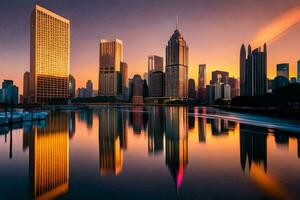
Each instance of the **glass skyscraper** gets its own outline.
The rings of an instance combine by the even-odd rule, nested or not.
[[[68,98],[68,81],[70,57],[70,21],[40,6],[36,5],[31,16],[31,46],[30,69],[32,85],[31,92],[34,97],[34,102],[39,103],[49,103],[52,99],[59,98],[59,99]]]
[[[181,34],[178,29],[176,29],[168,42],[166,49],[166,96],[177,99],[182,99],[188,97],[188,53],[189,49],[186,42]]]

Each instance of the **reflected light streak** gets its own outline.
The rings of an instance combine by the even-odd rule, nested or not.
[[[270,44],[274,42],[282,37],[295,25],[300,21],[300,6],[296,6],[298,7],[294,7],[281,15],[277,17],[266,26],[260,29],[255,37],[252,41],[251,44],[255,47],[259,47],[261,44],[266,43]]]

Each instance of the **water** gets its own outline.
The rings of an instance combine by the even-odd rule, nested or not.
[[[47,199],[51,198],[66,199],[300,199],[299,189],[300,185],[300,126],[298,122],[274,119],[266,117],[231,113],[209,108],[159,107],[109,107],[105,106],[92,111],[62,112],[51,113],[46,123],[27,124],[15,126],[12,132],[7,129],[1,128],[0,143],[0,199]]]

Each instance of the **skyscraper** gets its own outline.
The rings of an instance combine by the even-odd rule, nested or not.
[[[205,101],[206,93],[206,64],[200,64],[199,66],[198,83],[198,99],[202,104]]]
[[[153,55],[149,56],[148,57],[148,74],[150,74],[151,72],[162,71],[163,73],[163,58],[159,56]]]
[[[222,83],[226,83],[228,82],[229,72],[216,70],[217,71],[213,71],[212,73],[212,77],[211,84],[214,84],[219,82]]]
[[[297,63],[297,82],[299,82],[300,84],[300,59]]]
[[[99,95],[110,96],[114,96],[121,95],[121,90],[122,90],[120,85],[122,81],[120,80],[121,78],[121,63],[123,60],[123,43],[120,39],[116,39],[111,41],[107,40],[101,40],[100,42],[100,46],[99,67],[100,65],[99,72]]]
[[[49,103],[52,99],[59,98],[68,98],[68,80],[69,72],[70,50],[70,21],[46,9],[36,5],[31,16],[31,26],[30,71],[32,78],[32,93],[34,97],[34,102],[41,103]]]
[[[19,91],[17,86],[15,86],[12,80],[4,80],[2,83],[2,89],[0,89],[0,102],[4,102],[10,104],[18,104],[19,95]]]
[[[157,95],[165,95],[161,92],[165,90],[161,90],[162,84],[159,84],[163,81],[162,78],[164,79],[163,66],[163,58],[155,55],[151,55],[153,56],[148,56],[148,78],[149,96],[152,97],[162,97]],[[154,82],[156,81],[159,81],[159,83]],[[157,87],[159,88],[154,88]],[[159,89],[159,93],[158,91]],[[156,73],[157,72],[159,73]],[[163,85],[164,87],[164,84]]]
[[[149,77],[149,96],[152,97],[163,97],[165,94],[165,73],[161,71],[154,71],[156,72],[152,72]]]
[[[86,97],[89,97],[87,98],[92,97],[93,89],[93,84],[91,80],[88,80],[86,84]]]
[[[243,43],[240,51],[240,95],[242,96],[246,95],[245,81],[246,79],[246,70],[245,72],[246,66],[246,49],[244,44]]]
[[[249,44],[248,51],[248,57],[246,61],[245,79],[245,83],[246,95],[250,96],[261,95],[266,94],[267,90],[267,47],[265,43],[264,46],[263,51],[261,51],[261,48],[258,48],[253,51],[251,51],[251,47]]]
[[[122,92],[123,98],[126,98],[127,100],[128,94],[128,67],[127,63],[121,62],[121,76],[122,82],[121,80],[122,84]]]
[[[277,67],[277,76],[282,76],[289,80],[289,64],[287,63],[280,63],[282,64],[278,64]]]
[[[29,103],[30,93],[31,90],[30,87],[31,89],[30,84],[30,72],[25,72],[23,76],[23,103]]]
[[[166,49],[166,96],[169,97],[182,99],[188,97],[188,53],[189,49],[183,37],[179,31],[176,26],[176,29],[168,42]]]
[[[196,88],[194,79],[189,79],[188,82],[188,97],[192,99],[195,99],[196,97]]]

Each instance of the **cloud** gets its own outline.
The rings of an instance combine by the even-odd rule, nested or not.
[[[274,42],[282,37],[295,25],[300,21],[300,6],[296,6],[287,11],[273,20],[267,25],[260,29],[252,41],[251,44],[255,47],[261,46],[264,42],[270,44]]]

